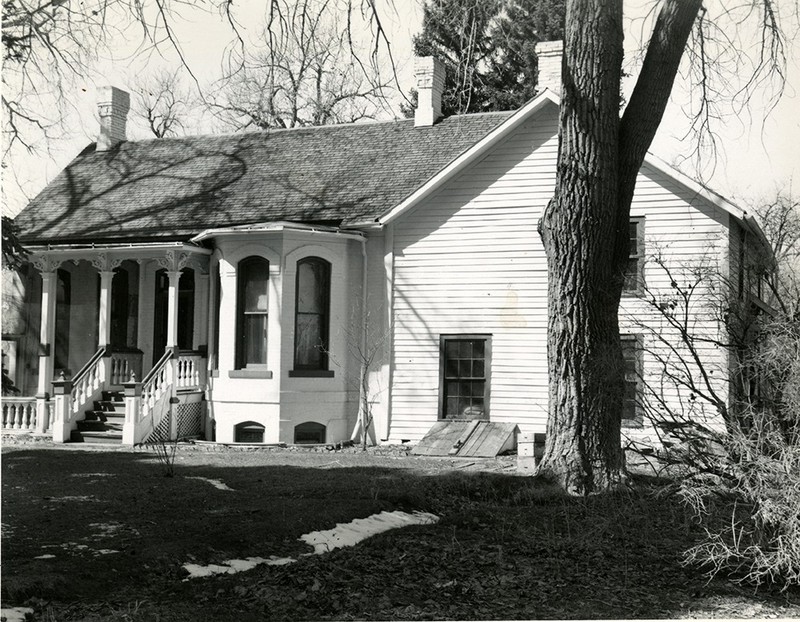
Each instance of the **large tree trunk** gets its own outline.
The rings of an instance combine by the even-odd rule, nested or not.
[[[618,321],[618,311],[628,250],[630,206],[637,173],[661,119],[686,41],[701,1],[697,0],[668,0],[663,4],[633,98],[621,122],[619,115],[621,62],[623,53],[622,1],[568,0],[567,5],[556,191],[539,225],[548,260],[548,337],[549,409],[546,450],[538,472],[553,477],[571,494],[587,494],[615,487],[625,478],[624,457],[620,442],[620,432],[624,378]]]

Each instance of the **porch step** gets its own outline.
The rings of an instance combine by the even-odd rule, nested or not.
[[[122,432],[110,431],[89,431],[73,430],[69,441],[78,443],[80,442],[94,444],[122,444]]]
[[[109,401],[119,403],[124,403],[124,395],[123,391],[102,391],[102,401]]]
[[[93,408],[85,411],[84,419],[77,422],[77,429],[72,431],[70,439],[73,442],[78,442],[104,444],[122,444],[122,433],[125,417],[124,394],[120,391],[102,391],[102,399],[94,401]]]
[[[77,426],[78,430],[83,431],[122,430],[124,423],[125,417],[124,413],[119,413],[99,411],[86,411],[85,419],[77,422]]]

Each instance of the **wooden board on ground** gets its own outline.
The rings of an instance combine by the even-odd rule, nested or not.
[[[505,451],[516,449],[517,425],[510,423],[500,423],[481,421],[439,421],[434,424],[426,435],[414,448],[411,453],[417,455],[440,456],[477,457],[494,457]]]

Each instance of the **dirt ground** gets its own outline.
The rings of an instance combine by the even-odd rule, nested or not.
[[[800,594],[739,585],[726,576],[708,580],[702,569],[681,565],[681,553],[701,536],[690,514],[676,499],[660,496],[656,485],[645,481],[628,493],[584,499],[567,498],[523,476],[514,456],[495,459],[422,458],[408,455],[405,447],[345,451],[229,448],[212,445],[183,446],[177,450],[174,477],[164,477],[162,466],[151,451],[5,442],[2,455],[3,606],[31,606],[36,619],[55,620],[447,619],[800,617]],[[437,523],[387,531],[348,548],[313,557],[299,536],[378,513],[428,511],[441,519]],[[247,572],[188,580],[183,564],[219,564],[227,560],[286,555],[300,560],[287,566],[258,566]]]

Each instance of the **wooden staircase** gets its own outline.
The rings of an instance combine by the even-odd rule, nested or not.
[[[72,431],[70,437],[71,442],[80,442],[96,444],[121,444],[123,427],[125,419],[125,403],[122,391],[102,391],[102,400],[94,400],[93,409],[85,411],[85,418],[77,422],[77,429]]]

